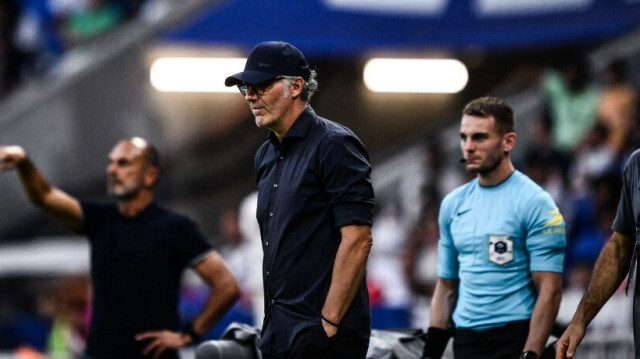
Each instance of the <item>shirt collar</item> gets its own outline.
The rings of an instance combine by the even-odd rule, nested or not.
[[[301,138],[306,137],[310,130],[312,125],[316,121],[317,116],[313,109],[308,104],[305,109],[294,122],[285,135],[282,141],[284,141],[288,138]],[[268,137],[271,142],[278,143],[277,138],[273,132],[274,131],[269,131]]]

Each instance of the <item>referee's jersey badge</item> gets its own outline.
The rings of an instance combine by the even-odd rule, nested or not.
[[[490,261],[499,265],[503,265],[512,261],[514,257],[513,250],[513,241],[514,237],[507,235],[489,235],[489,259]]]

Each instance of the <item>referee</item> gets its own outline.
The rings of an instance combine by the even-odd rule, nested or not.
[[[455,358],[493,359],[538,358],[542,353],[556,317],[562,295],[562,275],[565,243],[565,223],[551,196],[524,174],[515,169],[509,155],[516,143],[513,110],[499,98],[483,97],[472,101],[464,108],[460,128],[460,145],[466,170],[476,175],[475,179],[449,193],[442,202],[439,217],[440,238],[438,249],[438,280],[432,300],[430,322],[423,358],[441,358],[450,336],[454,335],[453,349]]]

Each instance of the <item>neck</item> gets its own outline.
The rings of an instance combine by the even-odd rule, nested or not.
[[[291,111],[289,111],[283,119],[278,127],[271,129],[276,136],[279,142],[282,142],[282,140],[293,124],[306,108],[308,103],[305,103],[300,100],[297,101],[294,101]]]
[[[149,206],[153,201],[153,196],[152,192],[148,191],[143,191],[136,197],[132,199],[126,200],[118,200],[118,207],[120,214],[127,218],[131,218],[136,216]]]
[[[489,172],[485,173],[478,173],[477,175],[479,184],[486,187],[496,186],[505,181],[515,170],[515,168],[510,160],[507,156],[496,168]]]

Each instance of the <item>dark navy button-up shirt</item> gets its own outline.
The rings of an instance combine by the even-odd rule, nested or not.
[[[331,281],[333,265],[341,239],[340,227],[351,225],[371,225],[374,197],[370,176],[371,170],[367,150],[352,131],[344,126],[318,116],[309,105],[294,123],[280,143],[272,132],[254,157],[259,191],[257,217],[260,227],[264,253],[263,274],[265,297],[265,318],[260,346],[263,351],[274,346],[279,353],[289,349],[294,337],[301,329],[313,325],[321,325],[320,312],[324,304]],[[370,334],[370,315],[366,283],[363,279],[355,296],[340,324],[352,329],[366,341]]]

